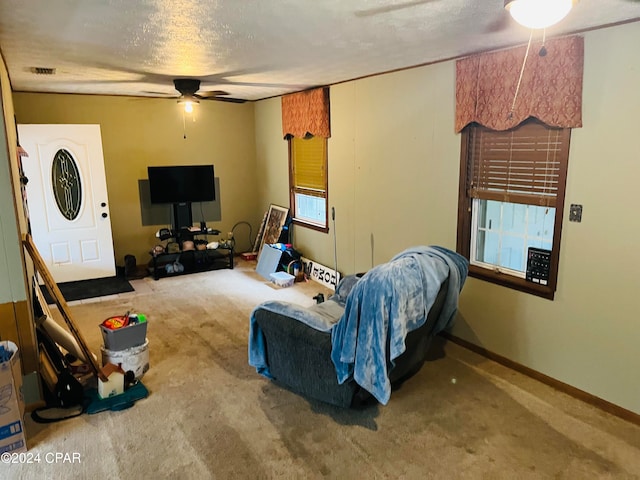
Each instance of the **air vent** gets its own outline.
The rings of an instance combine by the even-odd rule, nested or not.
[[[57,72],[55,68],[47,67],[31,67],[31,72],[38,75],[53,75]]]

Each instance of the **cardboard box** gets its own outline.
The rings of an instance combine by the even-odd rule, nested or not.
[[[107,328],[101,324],[100,327],[104,342],[105,349],[116,351],[123,350],[133,347],[142,345],[145,343],[147,331],[147,321],[143,322],[116,329],[112,330]]]
[[[24,429],[24,412],[25,408],[22,387],[22,373],[18,351],[18,347],[12,341],[1,341],[0,345],[13,353],[10,359],[0,364],[0,453],[11,452],[27,452],[26,436]]]

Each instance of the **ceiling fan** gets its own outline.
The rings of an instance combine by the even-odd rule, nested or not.
[[[243,103],[247,100],[235,98],[224,97],[230,93],[222,90],[200,91],[200,80],[192,78],[177,78],[173,80],[175,88],[180,94],[177,102],[187,104],[199,103],[199,100],[212,100],[229,102],[234,103]]]

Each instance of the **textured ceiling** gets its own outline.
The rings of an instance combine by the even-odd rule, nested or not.
[[[503,7],[502,0],[102,0],[0,0],[0,48],[6,62],[14,91],[104,94],[160,97],[177,95],[172,82],[173,77],[186,77],[202,79],[201,90],[224,90],[232,97],[250,100],[262,99],[315,86],[326,85],[361,77],[526,42],[530,32],[512,21]],[[640,0],[581,0],[564,20],[546,32],[549,37],[617,23],[640,19]],[[49,67],[57,69],[55,75],[37,75],[32,72],[32,67]]]

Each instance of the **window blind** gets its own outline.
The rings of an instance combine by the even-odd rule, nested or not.
[[[292,145],[293,175],[293,187],[324,192],[326,187],[326,171],[325,167],[326,149],[326,139],[319,137],[312,137],[303,139],[295,137],[291,139]]]
[[[566,177],[570,132],[569,128],[551,128],[532,119],[514,130],[494,131],[482,126],[476,126],[471,129],[468,147],[471,161],[468,165],[467,177],[468,195],[474,198],[555,207],[558,196],[559,188],[563,189]]]

